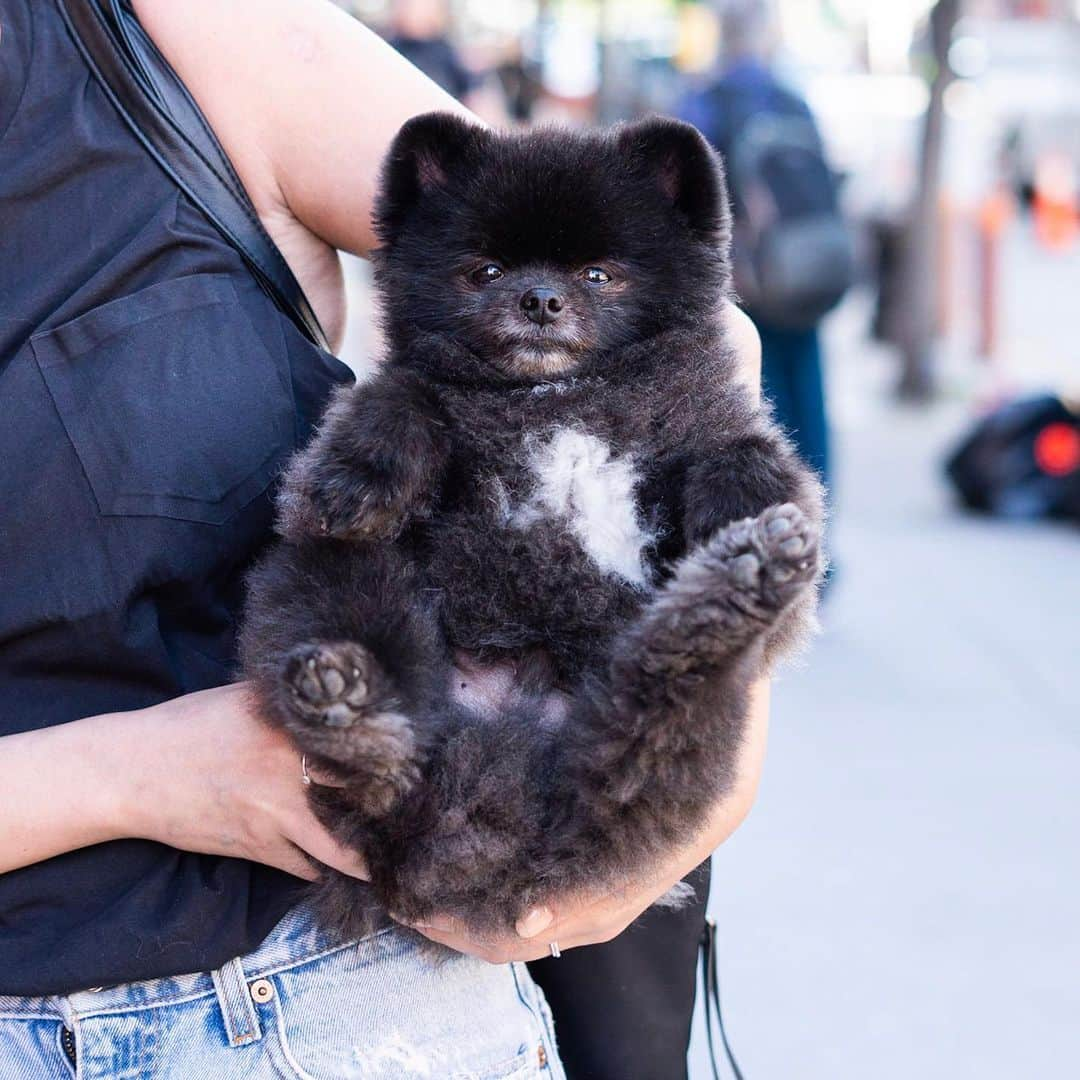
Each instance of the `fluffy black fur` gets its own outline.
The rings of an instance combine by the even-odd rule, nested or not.
[[[537,902],[647,873],[675,845],[689,840],[733,780],[751,682],[812,622],[822,510],[819,486],[739,379],[719,315],[728,280],[728,214],[719,162],[694,128],[658,118],[604,132],[495,134],[442,113],[408,122],[388,153],[377,208],[378,276],[391,354],[373,379],[339,393],[312,444],[295,459],[280,495],[282,542],[252,573],[242,654],[267,720],[285,729],[314,764],[337,773],[345,787],[315,786],[311,795],[324,823],[368,858],[374,890],[331,872],[319,888],[325,918],[348,934],[368,926],[373,898],[407,920],[450,913],[478,932],[503,930]],[[643,540],[639,565],[613,564],[581,524],[589,499],[605,498],[630,476],[630,512]],[[543,472],[561,438],[563,473]],[[607,522],[594,511],[591,527],[599,536]],[[545,475],[563,496],[544,495]]]

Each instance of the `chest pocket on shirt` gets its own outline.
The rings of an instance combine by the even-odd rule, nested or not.
[[[263,335],[281,335],[269,318],[261,335],[249,317],[229,275],[198,274],[162,282],[103,305],[31,340],[34,356],[103,516],[156,516],[219,525],[263,492],[295,437],[295,412],[284,346],[274,355]]]

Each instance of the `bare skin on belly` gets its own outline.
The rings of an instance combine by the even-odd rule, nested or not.
[[[536,711],[537,722],[547,727],[558,727],[565,721],[570,695],[553,687],[543,689],[537,688],[532,678],[526,676],[533,685],[526,685],[522,678],[522,665],[516,660],[497,662],[480,661],[473,653],[460,649],[455,651],[455,662],[451,670],[450,697],[482,717],[492,718],[514,705],[531,702]]]

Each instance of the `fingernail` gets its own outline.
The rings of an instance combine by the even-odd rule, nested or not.
[[[533,909],[516,923],[516,931],[520,938],[529,939],[535,937],[552,923],[553,919],[552,912],[546,906]]]

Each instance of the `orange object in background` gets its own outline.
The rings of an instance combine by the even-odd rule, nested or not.
[[[1038,162],[1035,173],[1033,208],[1036,235],[1042,244],[1052,251],[1061,251],[1069,249],[1080,234],[1080,211],[1075,173],[1072,163],[1064,154],[1052,153],[1046,155]]]

